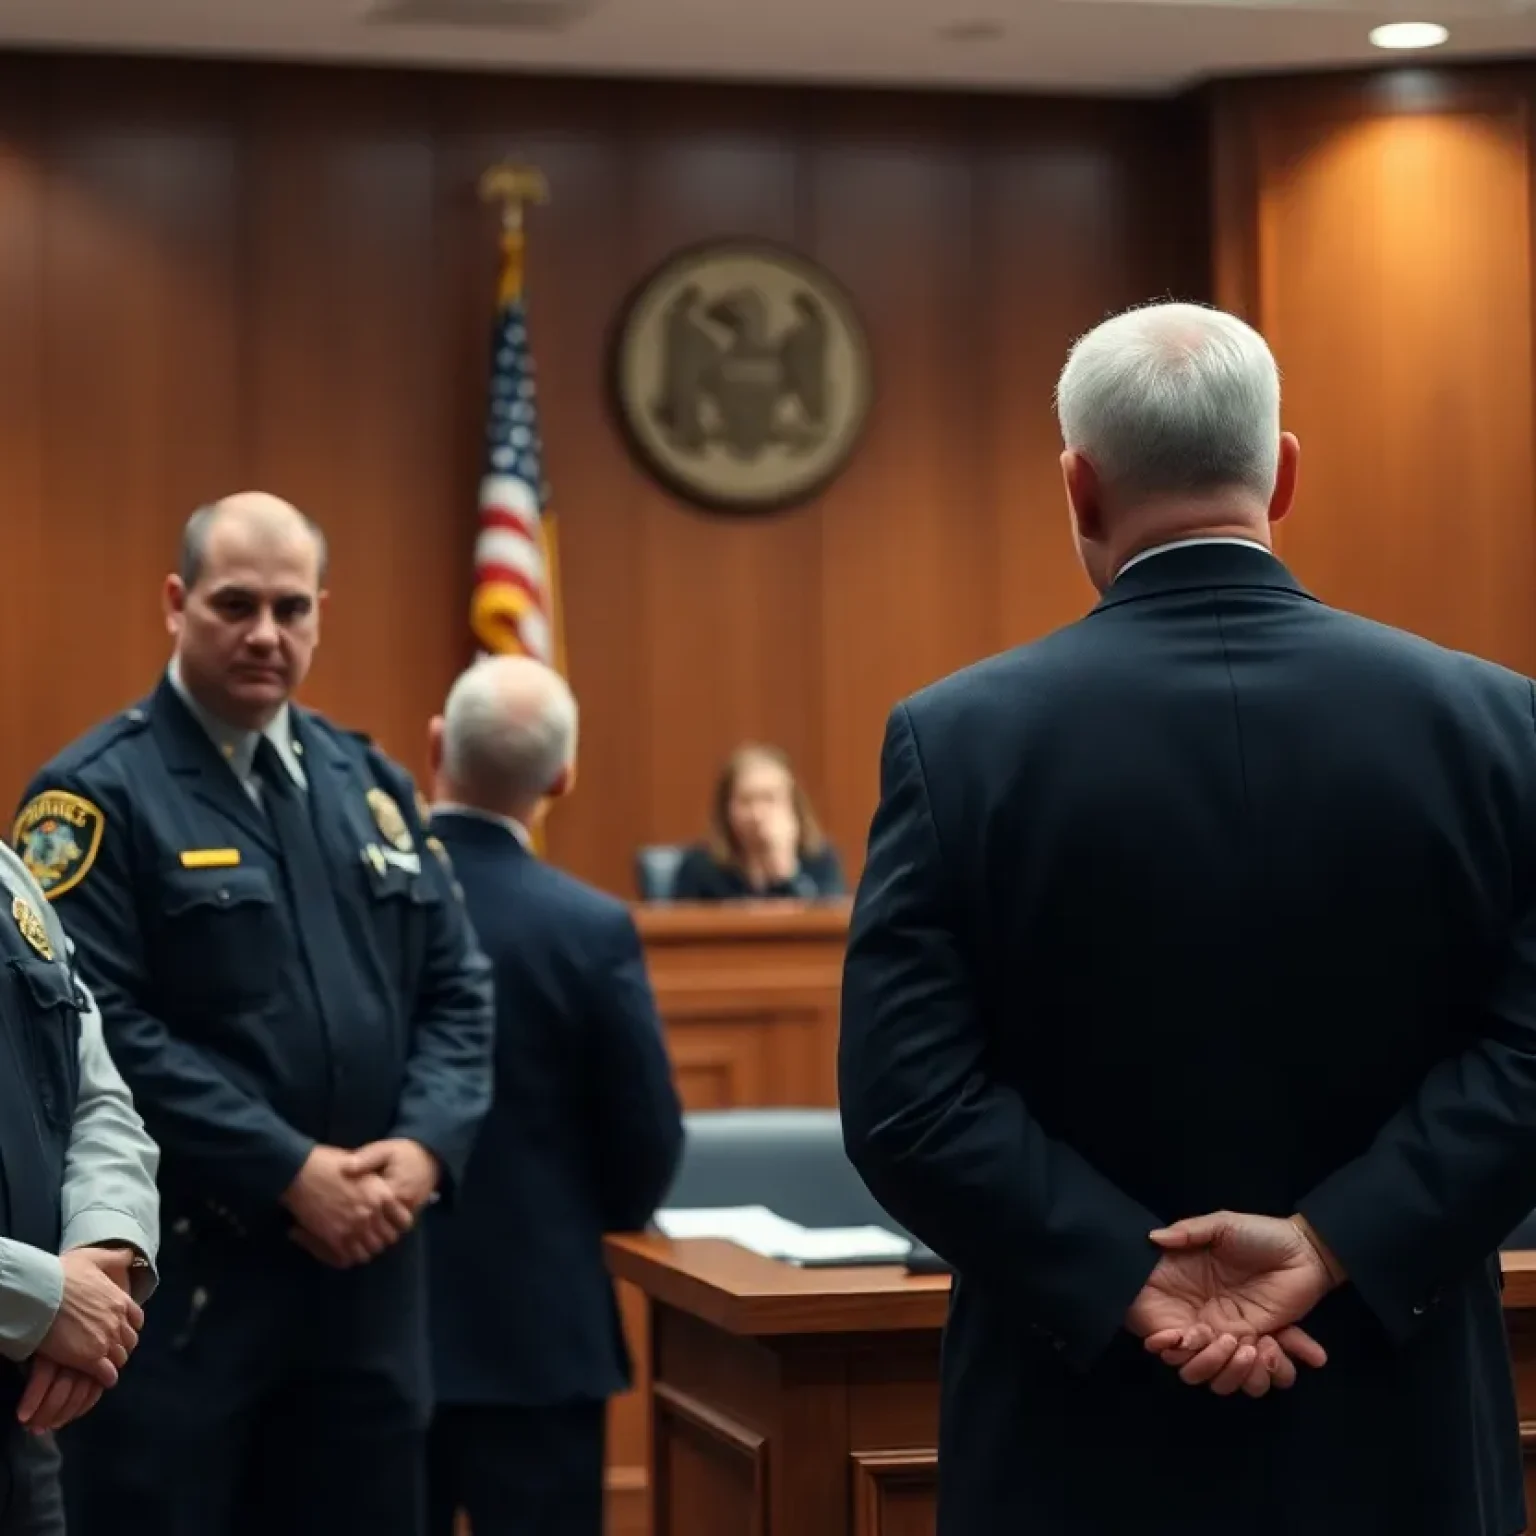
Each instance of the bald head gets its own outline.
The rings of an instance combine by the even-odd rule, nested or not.
[[[165,578],[163,601],[181,681],[199,703],[219,719],[243,729],[262,730],[306,678],[319,640],[325,548],[320,530],[292,505],[266,493],[248,492],[226,498],[193,514],[185,526],[179,568]]]
[[[178,573],[187,589],[195,587],[209,566],[210,549],[217,541],[273,547],[300,539],[313,545],[316,564],[315,587],[324,585],[328,555],[325,537],[318,525],[293,505],[270,492],[250,491],[231,494],[194,512],[184,526]]]
[[[577,704],[565,680],[549,667],[526,657],[488,657],[472,666],[456,680],[445,703],[441,735],[442,773],[450,799],[515,815],[545,796],[561,792],[575,757],[578,720]]]
[[[1109,319],[1080,339],[1072,350],[1058,384],[1057,404],[1064,445],[1092,462],[1105,495],[1121,503],[1242,491],[1266,503],[1274,489],[1280,442],[1280,380],[1274,358],[1262,337],[1245,323],[1223,312],[1188,304],[1163,304],[1132,310]]]

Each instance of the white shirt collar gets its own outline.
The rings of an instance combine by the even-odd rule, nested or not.
[[[286,702],[261,733],[234,726],[218,718],[195,698],[185,684],[177,659],[173,658],[166,672],[172,687],[208,735],[243,784],[253,773],[256,748],[263,734],[271,741],[286,769],[300,787],[305,787],[306,781],[300,761],[302,749],[293,736],[290,710]]]
[[[452,802],[443,802],[432,805],[431,810],[434,815],[440,813],[455,815],[496,825],[511,833],[526,850],[532,851],[532,838],[526,827],[514,818],[480,808]]]
[[[1153,557],[1175,550],[1200,546],[1231,545],[1251,548],[1272,556],[1272,551],[1256,539],[1234,536],[1199,536],[1156,545],[1142,551],[1124,563],[1116,573],[1116,581],[1134,566]]]

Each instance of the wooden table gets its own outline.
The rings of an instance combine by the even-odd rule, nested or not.
[[[947,1277],[909,1277],[896,1267],[806,1270],[760,1258],[727,1242],[641,1236],[609,1239],[609,1267],[647,1296],[651,1340],[652,1536],[915,1536],[933,1531],[939,1339],[949,1297]]]
[[[609,1267],[647,1296],[652,1342],[652,1536],[933,1536],[936,1496],[939,1341],[949,1299],[947,1277],[908,1277],[898,1268],[804,1270],[760,1258],[725,1242],[636,1236],[608,1240]],[[1536,1251],[1505,1254],[1505,1305],[1516,1362],[1529,1497],[1536,1509]]]
[[[840,984],[850,902],[806,903],[775,901],[762,903],[638,904],[634,908],[681,1098],[689,1111],[775,1106],[828,1107],[836,1104],[836,1057]],[[626,1333],[636,1365],[636,1389],[615,1399],[610,1413],[608,1467],[609,1536],[642,1536],[648,1527],[647,1337],[643,1299],[631,1286],[619,1284]]]

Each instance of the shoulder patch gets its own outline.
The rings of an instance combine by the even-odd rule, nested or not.
[[[107,820],[99,807],[86,798],[65,790],[52,789],[33,796],[20,811],[12,828],[11,844],[50,902],[84,880],[98,856]]]

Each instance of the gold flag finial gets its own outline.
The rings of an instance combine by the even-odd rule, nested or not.
[[[543,173],[535,167],[508,161],[497,164],[484,172],[480,180],[480,194],[483,201],[501,204],[504,231],[521,232],[524,207],[529,204],[542,205],[549,201],[548,183]]]

